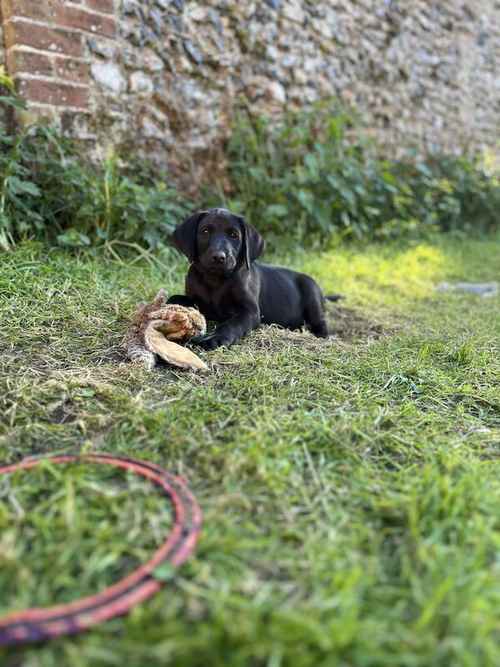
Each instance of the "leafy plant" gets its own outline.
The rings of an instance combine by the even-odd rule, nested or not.
[[[24,103],[15,93],[13,81],[5,72],[4,67],[0,68],[0,122],[0,248],[9,249],[13,244],[15,239],[31,227],[38,229],[43,222],[38,214],[30,204],[34,199],[39,198],[41,193],[35,183],[31,180],[29,170],[23,163],[23,148],[28,133],[22,132],[15,136],[8,132],[8,119],[14,110],[24,108]],[[20,217],[16,220],[12,215],[14,208],[19,211]]]
[[[233,189],[228,201],[229,206],[244,212],[251,222],[270,235],[285,235],[301,243],[328,238],[333,234],[343,237],[389,237],[435,229],[488,229],[496,225],[500,194],[498,180],[488,175],[475,163],[465,158],[434,156],[426,160],[416,158],[400,161],[380,158],[380,149],[358,129],[354,115],[323,102],[312,111],[289,113],[277,124],[265,118],[239,117],[228,146],[229,170]]]
[[[487,230],[497,226],[500,195],[498,171],[463,157],[433,156],[423,160],[414,155],[403,161],[380,158],[380,150],[359,128],[354,114],[329,103],[318,104],[312,111],[287,113],[278,124],[265,118],[239,117],[227,148],[228,170],[233,189],[225,205],[242,213],[270,239],[283,236],[303,245],[333,237],[386,238],[435,230]],[[111,153],[102,164],[92,165],[83,160],[77,147],[51,127],[39,124],[11,131],[3,110],[14,112],[25,107],[16,94],[12,80],[0,68],[0,248],[8,250],[20,239],[31,237],[72,248],[102,246],[112,253],[129,248],[153,250],[163,243],[175,225],[188,211],[187,201],[168,182],[168,177],[146,163],[131,165],[121,161],[119,155]],[[219,205],[222,194],[212,191],[208,199]]]
[[[6,120],[0,119],[0,195],[0,247],[7,251],[21,238],[32,237],[42,239],[49,243],[72,247],[104,246],[113,253],[119,248],[154,249],[160,245],[187,211],[187,203],[173,187],[169,186],[166,174],[154,170],[147,165],[137,165],[134,171],[122,164],[116,155],[110,154],[102,165],[91,165],[85,162],[72,142],[60,136],[54,128],[39,123],[9,134]],[[12,81],[0,70],[0,107],[23,110],[24,104],[15,93]]]
[[[488,173],[478,160],[473,161],[465,157],[447,156],[432,156],[425,162],[414,161],[399,165],[403,181],[408,183],[413,196],[410,203],[416,217],[428,224],[434,224],[444,231],[459,229],[467,231],[478,230],[485,231],[498,226],[498,212],[500,205],[500,182],[495,172]]]
[[[174,188],[166,185],[166,175],[145,178],[143,173],[133,178],[128,174],[116,155],[110,154],[99,168],[82,164],[81,159],[66,146],[59,160],[49,159],[43,147],[37,164],[49,162],[38,177],[47,205],[44,216],[57,232],[57,243],[72,247],[103,245],[108,249],[137,246],[155,249],[164,241],[177,223],[187,212],[186,202]]]

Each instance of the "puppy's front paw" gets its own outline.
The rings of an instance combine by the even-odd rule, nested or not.
[[[206,350],[213,350],[221,346],[230,344],[226,337],[216,332],[208,335],[192,338],[190,342],[201,347]]]

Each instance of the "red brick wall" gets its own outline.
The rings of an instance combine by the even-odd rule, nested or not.
[[[116,21],[114,10],[114,0],[0,0],[7,70],[16,82],[18,90],[29,104],[30,110],[38,115],[68,112],[88,113],[89,97],[89,66],[85,51],[85,38],[92,35],[115,37]]]

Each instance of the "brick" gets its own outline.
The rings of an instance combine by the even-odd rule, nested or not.
[[[0,0],[2,4],[3,20],[6,21],[15,16],[35,19],[41,21],[51,21],[58,7],[62,6],[71,7],[85,6],[91,10],[107,14],[114,14],[114,0],[79,0]]]
[[[20,19],[8,22],[5,27],[5,40],[7,49],[13,46],[24,45],[54,53],[62,53],[68,55],[79,57],[83,56],[83,47],[82,38],[80,34],[71,33],[64,30],[37,25],[27,20]]]
[[[89,79],[89,63],[80,61],[69,58],[56,57],[54,61],[54,70],[57,77],[76,83],[88,83]]]
[[[51,59],[48,55],[34,52],[21,51],[14,49],[7,51],[7,69],[11,75],[18,73],[26,73],[45,76],[50,76],[54,73]]]
[[[114,37],[116,32],[116,22],[113,16],[102,16],[93,12],[83,10],[75,6],[58,6],[55,16],[55,21],[59,26],[82,30],[90,33],[103,35],[109,37]]]
[[[89,93],[88,87],[78,87],[67,84],[63,84],[53,81],[48,81],[40,79],[29,79],[17,78],[17,87],[20,94],[26,101],[30,102],[48,104],[54,106],[60,106],[80,108],[84,109],[88,107]]]
[[[22,17],[34,19],[40,21],[51,21],[54,14],[54,10],[55,4],[54,0],[2,0],[2,6],[4,22],[16,17]]]
[[[75,129],[74,136],[83,124],[85,119],[88,121],[92,116],[90,110],[86,109],[70,110],[59,107],[52,107],[30,102],[28,114],[18,119],[22,122],[24,118],[30,124],[37,120],[45,119],[52,123],[57,125],[60,121],[62,130],[66,133],[66,129],[64,126],[64,121],[66,117],[75,118],[79,120],[79,122]],[[93,138],[95,142],[95,137],[91,137]]]
[[[114,12],[114,0],[86,0],[86,6],[91,9],[104,13],[108,13],[113,14]]]
[[[17,116],[17,121],[24,126],[30,125],[35,122],[41,119],[45,119],[51,123],[56,123],[58,116],[58,107],[45,107],[34,104],[30,104],[29,111],[25,110]]]

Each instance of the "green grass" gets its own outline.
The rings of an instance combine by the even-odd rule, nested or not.
[[[0,257],[0,460],[11,461],[42,452],[104,450],[151,460],[187,477],[205,513],[202,537],[196,554],[158,596],[139,606],[126,618],[114,620],[79,637],[0,653],[1,667],[210,666],[371,667],[492,666],[500,663],[500,300],[434,291],[439,281],[500,279],[499,239],[469,240],[438,237],[423,243],[336,248],[322,254],[300,253],[279,260],[314,275],[327,292],[340,291],[348,295],[343,309],[330,311],[336,338],[320,342],[308,334],[264,327],[233,348],[203,355],[213,369],[206,378],[161,367],[150,373],[124,362],[119,345],[135,302],[150,298],[160,286],[178,291],[185,267],[167,253],[155,264],[121,263],[68,255],[29,244]],[[124,492],[127,477],[109,479],[92,466],[26,472],[0,481],[0,611],[70,599],[116,580],[153,549],[171,517],[150,493]]]

